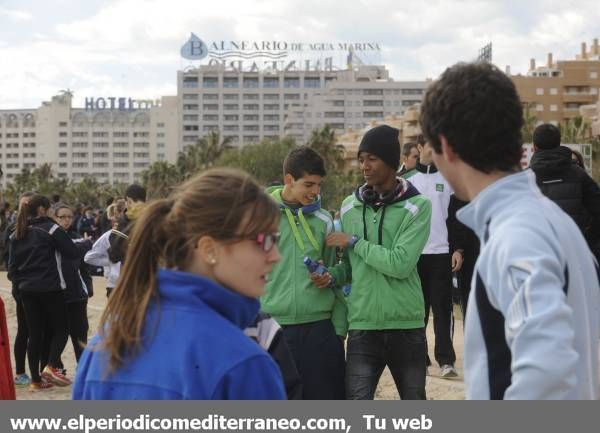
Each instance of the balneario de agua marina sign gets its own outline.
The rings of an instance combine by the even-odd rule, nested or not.
[[[294,42],[271,40],[273,41],[250,41],[246,40],[234,41],[214,41],[207,44],[193,33],[182,47],[180,51],[182,57],[189,60],[202,60],[209,58],[208,65],[222,65],[231,70],[255,72],[260,70],[271,71],[284,71],[301,69],[330,71],[335,69],[334,60],[335,55],[345,54],[346,60],[345,68],[354,64],[361,54],[378,53],[382,50],[378,43],[368,42]]]

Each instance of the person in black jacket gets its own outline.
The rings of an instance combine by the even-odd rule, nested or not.
[[[60,371],[60,356],[66,344],[67,338],[66,305],[63,291],[66,287],[62,273],[60,262],[61,258],[74,259],[80,257],[80,251],[64,230],[46,215],[51,205],[48,198],[40,195],[33,195],[28,203],[23,203],[17,221],[16,228],[9,238],[8,278],[15,284],[22,301],[29,332],[29,338],[27,352],[32,382],[30,386],[32,390],[46,389],[53,385],[66,386],[72,382]],[[45,381],[42,381],[39,370],[43,333],[48,331],[52,335],[49,361],[42,373]]]
[[[57,223],[62,227],[77,246],[80,252],[80,257],[72,259],[62,258],[61,267],[66,287],[64,294],[67,310],[68,329],[77,362],[79,362],[84,346],[87,342],[87,336],[89,328],[87,313],[87,302],[89,297],[93,296],[92,279],[87,266],[82,259],[92,246],[92,238],[83,238],[72,228],[73,212],[69,206],[63,203],[58,203],[54,208],[54,217]]]
[[[475,233],[456,218],[456,212],[469,203],[468,202],[459,200],[455,195],[452,195],[450,200],[447,223],[449,236],[450,249],[453,251],[461,251],[463,256],[463,262],[461,267],[457,273],[457,279],[460,305],[463,318],[463,328],[466,316],[467,306],[475,264],[479,255],[480,247],[479,239]]]
[[[30,385],[31,381],[30,377],[26,374],[25,365],[28,340],[29,334],[21,297],[14,282],[12,284],[12,295],[16,304],[17,331],[14,341],[13,350],[15,361],[16,376],[14,380],[16,387],[22,387]],[[3,259],[6,269],[8,269],[9,253],[9,238],[15,229],[15,224],[13,223],[7,226],[3,234],[3,244],[5,247],[3,251]],[[33,192],[24,192],[19,199],[18,213],[21,211],[23,203],[28,202],[34,194]]]
[[[581,230],[596,258],[600,258],[600,188],[594,180],[581,168],[572,162],[572,153],[570,149],[560,145],[561,137],[559,129],[551,124],[542,124],[536,128],[533,136],[534,154],[531,160],[530,167],[536,174],[537,183],[543,194],[552,200],[566,213],[571,216]]]

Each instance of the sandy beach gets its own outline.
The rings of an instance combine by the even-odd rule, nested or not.
[[[462,320],[457,320],[455,324],[454,345],[457,357],[456,367],[460,377],[452,379],[444,379],[439,376],[439,369],[436,364],[430,368],[430,374],[427,378],[427,398],[433,400],[451,400],[464,399],[464,385],[462,377],[463,345],[463,337]],[[90,325],[90,337],[95,334],[100,316],[106,303],[104,278],[94,276],[94,288],[95,296],[88,302],[88,314]],[[15,303],[10,293],[10,282],[6,277],[6,272],[0,272],[0,296],[5,303],[7,314],[8,331],[11,339],[11,349],[17,326],[16,320]],[[71,398],[71,386],[68,387],[57,387],[44,391],[31,392],[26,388],[17,389],[17,400],[63,400]],[[387,368],[380,381],[376,394],[376,399],[389,400],[399,399],[394,382]],[[69,377],[73,378],[76,366],[72,345],[69,341],[63,353],[62,359]],[[430,321],[427,331],[429,341],[433,341],[433,329]],[[429,349],[431,359],[433,359],[433,348],[431,343]],[[14,357],[12,357],[13,363],[14,372]],[[26,369],[29,375],[28,367]]]

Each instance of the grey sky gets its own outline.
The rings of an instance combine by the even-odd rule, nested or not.
[[[510,64],[513,73],[525,73],[531,56],[543,63],[550,50],[557,60],[571,58],[579,51],[580,43],[600,36],[600,5],[597,0],[560,1],[548,0],[517,1],[442,0],[404,2],[399,0],[222,0],[209,2],[197,0],[63,0],[53,1],[31,0],[0,0],[0,108],[34,108],[61,89],[70,88],[75,92],[76,104],[81,106],[84,96],[123,96],[150,98],[176,93],[176,71],[190,64],[179,56],[179,49],[193,31],[206,42],[217,40],[278,40],[316,42],[327,41],[345,42],[366,41],[379,42],[383,48],[380,59],[390,70],[392,78],[418,80],[437,77],[446,67],[458,61],[474,59],[480,47],[491,41],[494,47],[494,63],[503,68]]]

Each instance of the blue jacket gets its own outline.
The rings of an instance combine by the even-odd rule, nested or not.
[[[242,332],[252,322],[259,310],[259,300],[245,297],[222,287],[207,279],[193,274],[161,269],[158,274],[160,300],[149,305],[143,332],[143,350],[114,373],[108,374],[108,353],[100,348],[91,351],[86,349],[79,363],[73,391],[73,399],[285,399],[286,395],[279,369],[268,353]],[[97,345],[101,340],[97,334],[90,343],[90,347]]]
[[[598,399],[598,346],[600,335],[600,289],[597,265],[578,227],[558,206],[541,194],[531,169],[501,179],[481,191],[471,203],[460,210],[457,215],[460,220],[475,231],[481,241],[481,252],[476,265],[467,311],[465,334],[464,368],[467,399]]]

